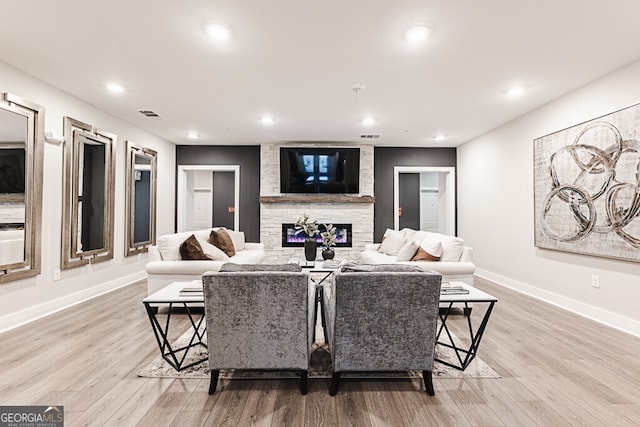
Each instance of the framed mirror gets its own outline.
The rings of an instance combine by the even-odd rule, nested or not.
[[[64,159],[65,186],[64,191],[62,261],[62,270],[97,262],[113,259],[114,186],[115,166],[113,160],[113,154],[115,150],[116,138],[114,134],[96,129],[90,125],[69,117],[64,117],[65,152]]]
[[[42,184],[44,129],[44,108],[11,94],[3,93],[0,102],[0,283],[31,277],[40,273],[40,245],[42,202]]]
[[[156,204],[157,174],[157,151],[138,146],[133,141],[127,141],[126,196],[126,218],[125,255],[128,256],[148,251],[149,246],[155,244],[156,234]]]

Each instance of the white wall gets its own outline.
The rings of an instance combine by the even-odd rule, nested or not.
[[[0,61],[0,91],[12,93],[45,107],[45,130],[63,135],[63,116],[69,116],[117,134],[115,197],[115,231],[114,260],[62,271],[61,280],[53,281],[54,270],[60,268],[63,188],[63,145],[44,144],[44,170],[41,274],[32,278],[0,284],[0,331],[7,329],[34,318],[122,285],[145,277],[144,267],[147,254],[124,258],[125,198],[125,187],[124,180],[126,153],[124,140],[129,139],[158,152],[158,176],[157,235],[173,232],[174,227],[175,157],[175,145],[106,113],[87,103],[54,88],[15,69]]]
[[[640,102],[640,62],[637,62],[556,100],[510,123],[458,147],[458,232],[474,250],[474,258],[478,268],[478,274],[640,336],[640,263],[626,262],[534,248],[533,140],[537,138]],[[600,288],[591,287],[591,275],[600,276]]]

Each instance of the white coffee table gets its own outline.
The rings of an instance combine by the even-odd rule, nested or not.
[[[183,365],[189,350],[197,346],[208,347],[203,340],[207,329],[203,326],[204,313],[194,316],[193,307],[202,308],[204,301],[202,292],[196,292],[180,293],[185,288],[194,288],[194,282],[174,282],[143,299],[143,303],[145,307],[162,356],[172,367],[178,371],[188,368],[206,360],[206,357],[187,365]],[[172,309],[175,305],[184,308],[186,312],[194,332],[188,344],[179,348],[174,349],[168,338]],[[168,306],[168,314],[163,327],[158,318],[158,308],[162,306]]]

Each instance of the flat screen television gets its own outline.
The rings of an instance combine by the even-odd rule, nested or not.
[[[339,194],[348,194],[359,193],[359,178],[360,148],[301,148],[281,147],[280,152],[280,173],[281,193]]]

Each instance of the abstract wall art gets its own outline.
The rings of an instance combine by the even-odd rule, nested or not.
[[[535,247],[640,262],[640,103],[633,106],[569,128],[535,139],[534,148]]]

